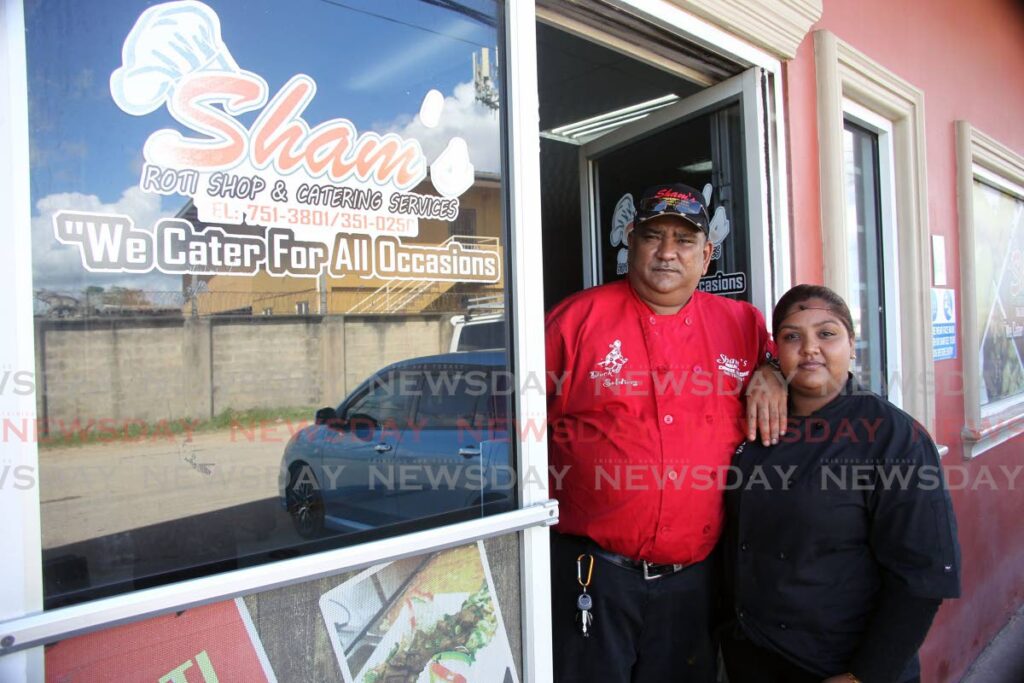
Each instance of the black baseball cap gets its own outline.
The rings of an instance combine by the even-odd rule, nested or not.
[[[703,195],[692,187],[679,183],[653,186],[644,191],[637,205],[636,224],[639,225],[653,218],[664,215],[678,216],[688,221],[708,236],[710,222],[706,205]]]

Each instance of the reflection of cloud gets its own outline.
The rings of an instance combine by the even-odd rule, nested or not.
[[[36,202],[37,214],[32,217],[32,232],[34,288],[77,291],[89,285],[106,286],[114,285],[157,291],[180,290],[180,276],[165,276],[159,273],[141,274],[89,274],[83,267],[78,247],[60,244],[53,235],[52,215],[60,209],[129,215],[137,227],[150,230],[158,219],[172,214],[161,211],[161,197],[132,186],[126,189],[118,201],[105,205],[97,196],[78,193],[55,193],[42,198]]]
[[[496,173],[500,171],[500,138],[499,119],[497,113],[475,100],[475,91],[472,82],[456,84],[453,96],[446,97],[438,126],[428,129],[417,117],[403,116],[383,125],[374,125],[374,129],[383,132],[398,132],[402,137],[413,138],[419,141],[429,164],[434,161],[447,146],[452,137],[458,136],[464,139],[468,146],[470,160],[477,171]]]
[[[451,39],[467,39],[473,34],[474,28],[471,23],[455,21],[438,31],[446,35],[430,35],[418,41],[407,44],[404,50],[397,52],[389,58],[377,61],[365,71],[351,79],[348,84],[349,88],[359,91],[374,87],[393,79],[403,73],[423,71],[423,64],[429,64],[432,58],[451,47]]]

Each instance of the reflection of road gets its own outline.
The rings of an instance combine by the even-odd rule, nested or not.
[[[195,434],[190,444],[182,436],[143,440],[135,443],[110,443],[68,448],[40,449],[40,475],[43,548],[50,548],[277,496],[277,480],[281,454],[288,436],[287,430],[266,431],[261,439],[259,428],[249,432],[237,430]]]
[[[103,591],[105,586],[124,585],[145,586],[149,577],[201,567],[199,573],[230,569],[261,561],[265,554],[302,543],[277,498],[277,477],[284,438],[269,432],[253,440],[235,431],[197,434],[191,444],[167,439],[151,442],[98,444],[85,447],[41,450],[41,507],[45,590],[49,607],[60,605],[62,595],[72,600],[78,591]]]
[[[313,541],[300,538],[277,496],[280,457],[289,434],[287,428],[243,434],[237,431],[196,434],[190,443],[181,439],[99,444],[77,448],[45,449],[40,450],[40,476],[44,590],[47,608],[150,585],[242,567],[322,549],[363,542],[390,534],[458,522],[507,509],[507,502],[411,520],[397,527],[328,533]]]

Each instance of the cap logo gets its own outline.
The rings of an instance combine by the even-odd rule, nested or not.
[[[693,194],[679,192],[670,188],[662,188],[655,193],[655,198],[664,199],[674,199],[680,201],[697,201]]]

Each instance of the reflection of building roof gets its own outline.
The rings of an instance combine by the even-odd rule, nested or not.
[[[503,290],[503,280],[491,284],[409,279],[339,276],[323,273],[319,277],[277,276],[261,271],[252,275],[186,274],[182,276],[182,292],[186,299],[185,313],[196,315],[237,314],[291,315],[308,313],[387,314],[429,312],[455,313],[464,311],[468,298]],[[470,250],[483,246],[500,249],[503,209],[501,198],[501,175],[493,172],[477,172],[472,186],[460,196],[459,215],[453,222],[420,218],[418,234],[414,237],[401,237],[402,244],[440,247],[455,242]],[[189,198],[176,213],[175,217],[189,221],[199,233],[212,224],[228,233],[263,237],[268,226],[203,222],[199,219],[196,204]],[[410,191],[424,195],[436,194],[428,176]],[[333,239],[335,232],[331,231],[328,238]]]

